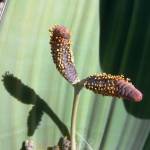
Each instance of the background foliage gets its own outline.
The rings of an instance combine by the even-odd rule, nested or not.
[[[48,28],[52,25],[57,24],[63,24],[71,30],[73,44],[72,46],[75,58],[75,63],[80,77],[82,78],[96,72],[101,72],[101,66],[104,71],[114,73],[123,73],[131,78],[136,85],[141,89],[144,94],[144,99],[142,103],[136,104],[127,101],[124,103],[120,100],[115,100],[109,97],[103,97],[84,90],[81,93],[81,98],[78,117],[77,135],[80,149],[109,150],[135,150],[148,150],[150,146],[149,138],[150,124],[149,117],[150,112],[149,107],[149,85],[150,81],[149,76],[149,42],[150,30],[149,19],[150,14],[148,10],[149,2],[143,1],[133,1],[125,0],[121,1],[103,0],[100,2],[97,0],[59,0],[20,1],[14,0],[8,2],[0,24],[0,75],[3,80],[0,84],[0,97],[1,101],[0,110],[0,149],[7,150],[16,150],[20,149],[23,141],[32,135],[38,149],[46,149],[48,146],[57,144],[59,137],[68,133],[67,128],[70,129],[70,122],[73,91],[72,87],[62,78],[55,68],[50,55],[49,38]],[[10,74],[5,74],[7,70]]]

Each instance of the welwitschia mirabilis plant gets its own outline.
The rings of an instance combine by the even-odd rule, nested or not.
[[[74,89],[74,97],[72,110],[71,127],[71,150],[77,150],[76,145],[75,135],[76,133],[76,124],[77,112],[79,101],[79,94],[80,90],[84,87],[94,92],[94,93],[101,94],[105,96],[109,96],[125,98],[126,99],[133,100],[136,102],[140,102],[142,99],[142,93],[138,90],[133,85],[128,78],[126,78],[122,75],[113,75],[104,73],[100,73],[92,75],[81,80],[79,78],[77,74],[77,73],[73,59],[73,53],[71,49],[71,37],[70,33],[68,29],[61,25],[56,25],[50,29],[50,39],[51,51],[52,57],[57,69],[66,80],[73,85]]]

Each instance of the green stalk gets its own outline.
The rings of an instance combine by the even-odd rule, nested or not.
[[[76,131],[77,117],[77,113],[79,102],[79,95],[81,88],[80,88],[77,86],[75,86],[74,89],[74,97],[72,110],[71,125],[71,150],[77,150],[76,147]]]
[[[72,109],[71,124],[71,150],[77,150],[76,145],[77,145],[76,140],[76,130],[77,118],[77,114],[79,102],[79,95],[81,90],[84,86],[84,84],[86,80],[84,79],[80,81],[79,81],[75,84],[74,85],[74,96]]]

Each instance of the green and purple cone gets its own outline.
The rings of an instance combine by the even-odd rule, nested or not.
[[[140,102],[142,99],[142,93],[137,89],[134,86],[129,80],[130,79],[126,78],[122,75],[112,75],[104,73],[100,74],[91,75],[91,76],[86,78],[85,80],[84,87],[94,92],[94,93],[101,94],[106,96],[121,97],[130,100],[132,99],[133,100],[136,102]]]
[[[57,69],[61,74],[64,78],[72,84],[74,84],[78,82],[79,81],[77,73],[73,59],[73,56],[71,48],[70,33],[68,29],[61,25],[56,25],[49,30],[51,32],[50,39],[51,51],[52,57]]]

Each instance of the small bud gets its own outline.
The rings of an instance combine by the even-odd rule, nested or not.
[[[35,150],[35,147],[33,142],[30,138],[29,140],[26,140],[25,143],[26,150]]]
[[[71,46],[70,37],[70,33],[68,29],[63,26],[59,25],[55,25],[52,29],[49,30],[51,34],[50,38],[51,52],[53,59],[53,60],[56,65],[56,67],[58,70],[63,76],[63,77],[71,83],[74,84],[79,81],[77,74],[76,69],[74,64],[72,51],[70,47]]]
[[[130,83],[128,78],[124,78],[124,76],[122,75],[112,75],[104,73],[100,74],[96,74],[89,77],[85,79],[85,81],[84,86],[88,89],[94,92],[95,93],[105,95],[107,96],[120,97],[127,99],[132,99],[137,102],[141,101],[142,99],[142,93],[134,87],[134,86],[131,82]]]

